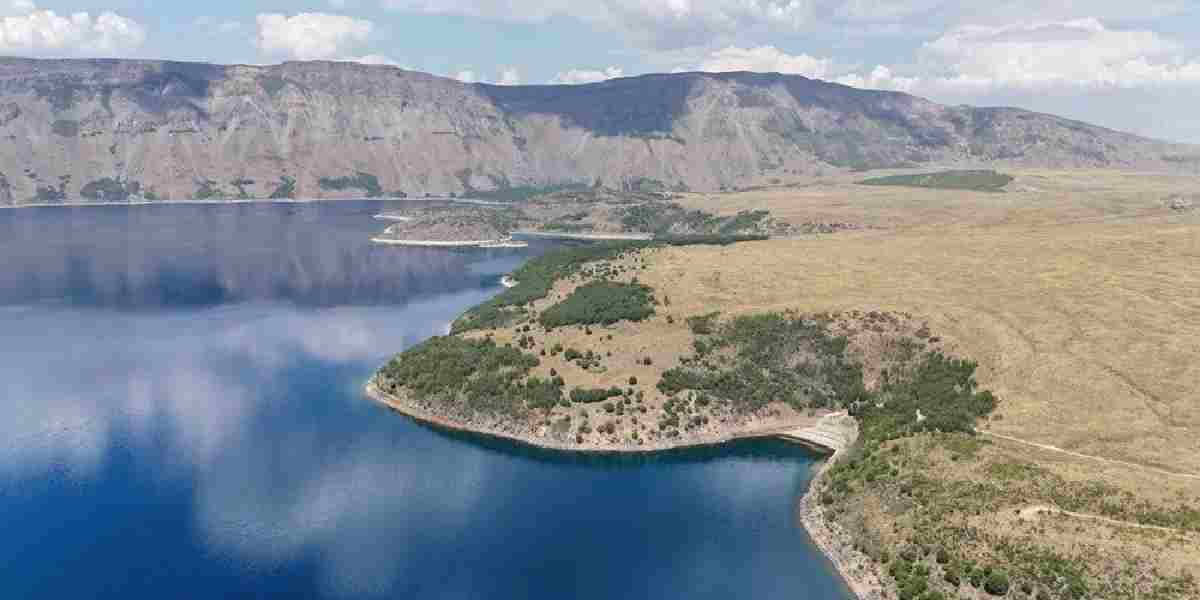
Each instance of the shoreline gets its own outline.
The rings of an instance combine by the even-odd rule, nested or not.
[[[828,471],[857,438],[856,421],[844,413],[833,413],[822,416],[815,426],[800,428],[776,427],[764,430],[733,431],[725,435],[708,438],[659,443],[647,446],[620,446],[601,448],[561,443],[532,437],[488,426],[466,425],[449,418],[411,405],[399,398],[378,389],[373,376],[362,388],[368,398],[401,415],[423,425],[437,429],[492,438],[543,450],[598,455],[648,454],[690,448],[714,447],[737,441],[760,439],[778,439],[802,446],[820,456],[821,466],[812,477],[807,489],[797,502],[795,509],[798,519],[815,546],[830,563],[853,596],[859,600],[883,600],[887,587],[868,558],[855,550],[840,527],[827,518],[817,496],[818,486]],[[851,433],[833,423],[839,420],[849,420],[856,423]]]
[[[69,208],[92,207],[128,206],[181,205],[234,205],[257,204],[302,204],[351,200],[349,199],[227,199],[223,200],[210,199],[206,200],[148,200],[121,202],[80,202],[76,201],[57,203],[26,203],[11,205],[0,205],[0,209],[8,209],[13,210],[29,208]],[[377,200],[375,199],[363,198],[366,200]]]
[[[652,234],[593,233],[589,234],[583,233],[575,233],[516,230],[509,233],[513,238],[520,237],[540,239],[550,239],[592,241],[649,241],[653,239]]]
[[[831,447],[829,439],[819,427],[773,427],[764,429],[737,431],[711,437],[653,443],[655,444],[595,447],[531,437],[490,426],[466,425],[455,420],[412,405],[397,397],[379,390],[373,376],[363,387],[364,394],[369,398],[402,415],[424,424],[447,430],[473,434],[505,440],[537,448],[578,453],[603,454],[644,454],[695,447],[715,446],[741,440],[775,438],[803,446],[818,454],[828,457],[835,456],[839,448]],[[825,417],[841,417],[842,413],[833,413]],[[812,431],[812,436],[804,435],[807,429]]]
[[[125,206],[183,205],[234,205],[257,204],[303,204],[357,201],[390,202],[451,202],[468,204],[505,206],[505,203],[496,203],[438,196],[413,198],[379,197],[304,198],[234,198],[218,199],[140,200],[115,202],[111,201],[85,201],[73,200],[55,203],[46,202],[11,204],[0,204],[0,210],[12,210],[28,208],[63,208]]]
[[[842,449],[826,459],[811,480],[808,488],[799,500],[795,509],[797,517],[815,546],[832,565],[856,600],[883,600],[889,596],[884,591],[892,588],[881,577],[877,566],[866,556],[854,548],[844,530],[825,514],[825,509],[817,497],[818,487],[829,469],[841,458]]]
[[[373,237],[369,240],[375,244],[401,246],[432,247],[463,247],[492,248],[523,248],[529,246],[526,243],[500,240],[477,240],[455,241],[425,240],[403,240],[387,238]]]

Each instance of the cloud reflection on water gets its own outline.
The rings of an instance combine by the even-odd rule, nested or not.
[[[0,331],[4,335],[0,367],[0,512],[14,540],[0,546],[0,573],[38,597],[97,596],[99,589],[120,590],[122,597],[257,595],[473,598],[702,596],[713,586],[780,587],[807,580],[789,520],[766,508],[786,502],[804,469],[797,460],[752,464],[756,451],[715,461],[620,462],[540,455],[478,440],[466,444],[392,416],[360,395],[359,385],[392,351],[444,330],[454,314],[481,301],[526,252],[457,252],[373,248],[365,241],[378,205],[123,208],[0,212]],[[74,523],[47,533],[38,515],[23,529],[16,520],[49,506],[56,523]],[[74,572],[96,569],[77,583],[60,581],[76,551]],[[146,563],[163,563],[156,580],[143,579]]]
[[[388,589],[406,550],[402,539],[380,539],[377,533],[391,523],[410,521],[413,514],[426,515],[419,527],[456,525],[432,522],[469,511],[480,490],[478,454],[455,455],[476,460],[447,465],[439,472],[453,476],[429,480],[425,465],[405,460],[405,453],[393,446],[396,420],[382,419],[350,441],[335,438],[317,420],[290,427],[286,439],[260,434],[256,421],[286,415],[290,403],[316,400],[287,380],[299,363],[314,361],[329,366],[345,365],[364,373],[387,358],[392,350],[442,331],[447,313],[480,301],[490,292],[474,289],[396,308],[301,309],[279,304],[252,304],[159,315],[58,309],[7,310],[0,316],[10,348],[22,348],[0,364],[0,380],[5,383],[5,418],[0,420],[0,477],[14,481],[57,469],[67,478],[86,479],[97,476],[113,443],[153,444],[155,439],[167,440],[158,459],[195,478],[197,521],[209,545],[259,561],[282,562],[313,553],[319,556],[330,588],[357,593],[364,586]],[[438,498],[437,506],[407,506],[405,490],[421,486],[438,488],[411,498]],[[357,388],[345,391],[358,401]]]

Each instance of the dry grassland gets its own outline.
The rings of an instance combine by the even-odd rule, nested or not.
[[[951,353],[979,361],[979,384],[1000,396],[1000,407],[985,427],[992,432],[1073,452],[1065,453],[991,437],[987,453],[1031,462],[1068,481],[1106,483],[1132,495],[1130,502],[1148,501],[1161,506],[1191,506],[1200,495],[1200,210],[1176,211],[1167,207],[1170,196],[1200,192],[1200,178],[1097,172],[1018,172],[1013,192],[1001,194],[857,186],[847,181],[793,188],[687,198],[687,205],[723,213],[761,206],[790,221],[840,221],[866,224],[874,229],[822,237],[749,243],[726,247],[669,248],[653,252],[641,280],[676,301],[672,310],[685,315],[719,310],[731,314],[793,309],[809,312],[874,310],[910,313],[925,321]],[[1101,550],[1153,558],[1172,573],[1185,568],[1200,577],[1200,536],[1193,533],[1167,534],[1043,513],[1035,530],[1044,542],[1063,549],[1088,544]],[[996,531],[1029,526],[1013,522],[1019,502],[1010,511],[981,518],[982,529]]]
[[[823,204],[821,218],[852,220],[869,214],[877,226],[896,220],[896,228],[807,239],[758,242],[726,247],[688,247],[657,251],[642,279],[676,301],[675,310],[685,314],[722,310],[733,313],[795,308],[805,311],[875,309],[917,313],[929,319],[931,328],[981,364],[980,381],[1003,397],[1002,418],[989,426],[995,431],[1081,452],[1184,472],[1200,473],[1200,328],[1200,211],[1176,213],[1165,207],[1170,194],[1200,191],[1200,179],[1094,172],[1040,173],[1020,174],[1014,186],[1048,191],[999,194],[853,186],[745,193],[707,199],[720,211],[737,211],[746,203],[766,203],[778,217],[808,221],[805,204]]]
[[[1134,218],[1162,213],[1171,194],[1200,194],[1200,177],[1130,173],[1111,171],[1039,171],[1010,173],[1017,177],[1004,193],[978,192],[856,185],[869,175],[847,174],[791,186],[725,194],[685,194],[677,201],[686,207],[728,216],[743,210],[769,209],[774,217],[798,224],[808,222],[850,222],[868,227],[889,229],[955,225],[982,226],[1002,224],[1043,224],[1104,219]],[[910,170],[871,172],[869,176],[916,173]]]

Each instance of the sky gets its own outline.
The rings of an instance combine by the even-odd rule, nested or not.
[[[744,70],[798,74],[859,87],[903,91],[945,103],[1019,107],[1057,114],[1157,138],[1200,144],[1200,0],[703,0],[206,0],[0,0],[0,55],[60,57],[127,57],[251,64],[323,59],[389,64],[467,81],[503,84],[584,83],[653,72]]]

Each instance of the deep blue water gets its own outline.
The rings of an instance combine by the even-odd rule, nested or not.
[[[443,330],[457,313],[497,292],[499,276],[546,246],[526,250],[474,251],[372,247],[366,237],[384,224],[371,218],[386,202],[324,204],[57,208],[0,211],[0,596],[6,598],[377,598],[552,599],[569,598],[770,598],[844,600],[850,596],[794,520],[795,501],[808,485],[814,462],[805,451],[780,443],[757,442],[637,458],[589,457],[543,452],[423,428],[372,403],[360,394],[361,383],[393,352]]]

